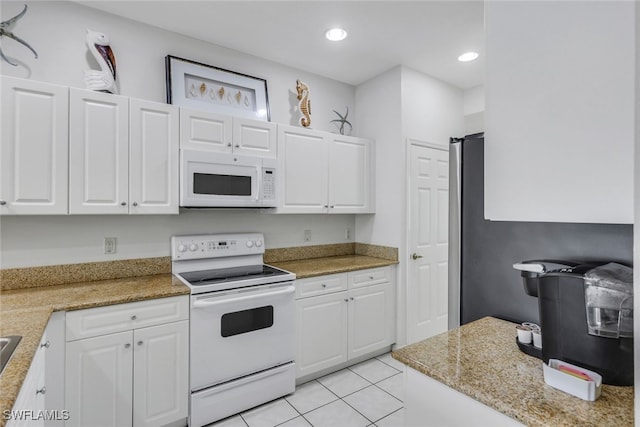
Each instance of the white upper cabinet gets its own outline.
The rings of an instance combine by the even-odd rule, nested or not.
[[[68,88],[35,81],[1,76],[1,95],[2,125],[0,132],[0,215],[31,214],[68,214],[68,177],[67,173],[68,157]]]
[[[373,142],[365,139],[349,137],[284,125],[278,125],[278,162],[280,174],[283,178],[280,182],[280,205],[276,211],[280,213],[371,213],[373,208],[372,197],[373,188],[372,173]]]
[[[129,99],[121,96],[71,88],[69,103],[70,124],[69,141],[70,152],[69,161],[69,213],[74,214],[106,214],[120,213],[127,214],[129,210],[128,202],[129,138]]]
[[[174,106],[135,99],[131,99],[129,104],[130,114],[129,128],[130,132],[129,151],[130,155],[129,180],[130,213],[145,214],[179,214],[178,174],[179,156],[179,109]]]
[[[69,165],[69,214],[178,214],[178,175],[179,109],[174,106],[108,94],[71,88],[69,101],[70,121],[69,144],[70,148]]]
[[[327,140],[327,134],[322,132],[281,125],[278,129],[278,161],[279,173],[282,179],[279,180],[280,188],[280,200],[278,210],[287,213],[326,213],[328,206],[327,196],[328,188],[327,163],[328,159]]]
[[[485,33],[487,50],[485,131],[485,216],[492,220],[603,223],[633,223],[633,188],[635,17],[634,2],[519,2],[494,1],[485,3]]]
[[[371,151],[373,146],[370,141],[358,138],[339,136],[332,136],[329,143],[329,205],[331,213],[369,213],[371,204],[371,188],[372,183],[371,164]]]
[[[272,158],[276,158],[276,127],[274,123],[229,116],[210,112],[180,108],[180,147],[193,149],[250,155]]]

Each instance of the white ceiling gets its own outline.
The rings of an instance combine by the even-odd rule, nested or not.
[[[100,1],[86,0],[78,2],[85,5],[192,37],[354,85],[359,84],[395,66],[400,64],[432,76],[464,89],[483,84],[484,57],[483,0],[407,1],[217,1],[196,1],[184,0],[162,1]],[[348,38],[340,43],[330,42],[324,38],[324,32],[332,26],[341,26],[349,32]],[[470,50],[480,52],[480,58],[470,63],[457,62],[458,55]]]

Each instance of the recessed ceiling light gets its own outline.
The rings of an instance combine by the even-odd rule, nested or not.
[[[326,31],[325,35],[328,40],[333,41],[339,41],[343,40],[347,37],[347,33],[344,29],[340,28],[333,28]]]
[[[466,52],[458,57],[458,60],[461,62],[467,62],[475,60],[479,55],[477,52]]]

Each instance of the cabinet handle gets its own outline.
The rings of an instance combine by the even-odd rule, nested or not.
[[[131,347],[131,344],[129,343],[127,343],[123,346],[128,349],[129,348]]]
[[[133,206],[136,207],[138,206],[138,203],[137,202],[133,202]]]
[[[41,389],[37,390],[36,391],[36,395],[41,394],[43,394],[43,396],[46,392],[46,388],[44,385]]]
[[[413,253],[412,255],[412,259],[415,260],[422,258],[423,258],[423,256],[416,254],[418,253]]]
[[[5,206],[7,203],[5,200],[0,200],[0,206]]]
[[[143,341],[141,340],[137,342],[138,347],[139,346],[143,345]]]
[[[123,203],[122,201],[120,205],[122,206],[126,206],[127,204],[127,203],[123,201]]]
[[[40,344],[40,347],[43,348],[49,348],[50,346],[50,341],[48,340],[44,343]]]
[[[132,315],[131,318],[131,320],[136,320],[137,318],[137,316],[136,315]]]

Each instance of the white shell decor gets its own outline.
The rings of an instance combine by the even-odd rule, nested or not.
[[[296,84],[297,98],[299,101],[299,109],[301,116],[298,123],[304,127],[309,127],[311,123],[311,105],[309,97],[310,97],[310,90],[309,86],[305,83],[297,79]]]
[[[244,110],[253,111],[255,103],[255,93],[250,89],[223,83],[216,81],[194,76],[185,75],[186,98],[212,104],[225,105]]]
[[[105,34],[86,29],[86,41],[88,48],[100,66],[100,70],[86,70],[84,78],[86,88],[90,90],[111,92],[112,93],[117,93],[116,88],[116,63],[114,54],[110,46],[109,38]]]

